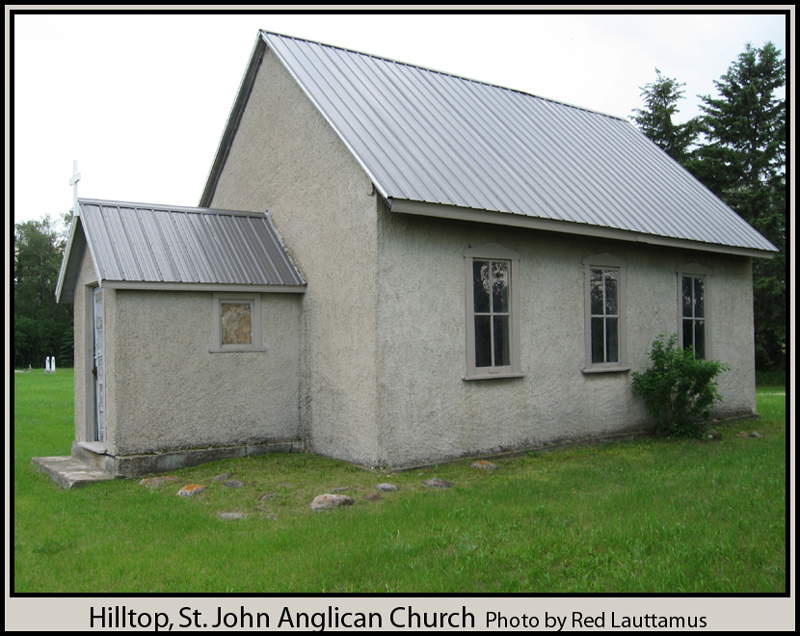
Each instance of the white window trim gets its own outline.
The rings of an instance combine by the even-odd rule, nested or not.
[[[712,359],[712,318],[710,310],[711,304],[711,281],[714,270],[697,263],[690,263],[679,266],[676,271],[677,299],[677,323],[678,345],[680,349],[684,349],[683,328],[683,298],[682,289],[684,276],[704,279],[704,290],[705,296],[704,300],[705,346],[705,359]]]
[[[466,249],[463,254],[465,258],[466,300],[466,373],[463,380],[495,379],[525,377],[521,370],[520,349],[519,290],[519,253],[495,243],[491,243]],[[509,301],[509,332],[510,344],[509,349],[510,365],[494,367],[475,367],[475,337],[473,267],[473,260],[504,260],[510,262]]]
[[[212,353],[243,352],[266,352],[267,348],[263,346],[261,311],[261,294],[234,293],[214,292],[213,297],[213,323],[211,340],[212,344],[209,350]],[[251,308],[251,332],[252,342],[248,344],[222,344],[221,304],[231,302],[239,304],[249,303]]]
[[[608,253],[605,253],[583,258],[584,272],[584,327],[585,361],[582,372],[586,374],[593,373],[623,372],[631,370],[627,360],[627,328],[626,324],[627,304],[627,282],[626,278],[627,262]],[[611,269],[618,271],[618,332],[619,358],[617,362],[592,363],[591,300],[591,269]]]

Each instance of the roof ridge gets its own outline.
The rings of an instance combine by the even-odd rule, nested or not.
[[[296,37],[260,29],[259,36],[275,36],[279,38],[298,41],[334,49],[361,56],[412,68],[497,89],[511,92],[575,109],[625,122],[630,122],[626,118],[556,99],[539,95],[497,84],[427,67],[417,64],[402,61],[391,58],[364,52],[353,49],[325,43],[305,38]]]
[[[180,205],[158,204],[143,202],[124,201],[99,198],[79,197],[79,203],[94,204],[100,204],[117,207],[121,207],[142,208],[156,210],[176,211],[203,214],[230,214],[240,216],[249,216],[263,218],[267,216],[266,212],[261,212],[241,210],[234,210],[218,208],[201,207]]]

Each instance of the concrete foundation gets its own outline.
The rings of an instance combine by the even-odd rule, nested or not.
[[[72,456],[60,457],[40,457],[32,459],[32,463],[64,488],[71,489],[99,481],[117,478],[136,478],[154,474],[174,471],[212,461],[237,457],[255,456],[278,452],[303,452],[304,448],[301,442],[293,441],[281,443],[237,446],[197,449],[140,455],[112,456],[107,454],[102,445],[79,442],[73,443]]]

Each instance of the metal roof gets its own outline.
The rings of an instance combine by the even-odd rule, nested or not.
[[[489,215],[497,223],[529,219],[544,220],[551,229],[592,234],[596,230],[609,229],[638,236],[661,237],[700,249],[724,246],[768,257],[776,248],[628,121],[521,92],[323,44],[261,31],[202,199],[206,203],[211,197],[265,47],[272,50],[347,146],[383,196],[398,210],[406,202],[507,214],[515,218]]]
[[[74,220],[57,293],[60,298],[63,286],[69,289],[67,300],[71,299],[83,246],[88,247],[101,285],[120,288],[129,287],[156,289],[236,289],[258,291],[302,291],[305,283],[289,259],[280,239],[266,214],[260,213],[142,204],[79,198],[80,213]],[[79,223],[84,232],[76,231]]]

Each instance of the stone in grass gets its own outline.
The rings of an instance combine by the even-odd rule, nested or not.
[[[329,510],[348,505],[352,505],[355,503],[353,498],[344,495],[328,494],[316,496],[310,505],[313,510]]]
[[[243,519],[247,516],[245,513],[237,512],[221,512],[216,516],[223,520],[234,520]]]
[[[224,473],[226,474],[221,474],[216,476],[212,478],[212,481],[222,481],[230,479],[234,475],[231,473]]]
[[[369,493],[363,498],[368,501],[379,501],[381,496],[377,493]]]
[[[173,475],[167,475],[169,476],[164,476],[150,477],[144,478],[139,482],[141,486],[142,485],[148,486],[150,488],[155,488],[161,485],[166,482],[170,482],[177,481],[178,477]]]
[[[705,434],[706,439],[710,441],[717,441],[721,440],[721,433],[716,429],[708,429]]]
[[[207,487],[203,485],[194,484],[190,484],[180,489],[177,494],[180,496],[192,496],[198,494],[206,489]]]
[[[759,432],[755,431],[751,433],[747,433],[746,431],[741,431],[737,434],[743,438],[763,438],[763,437]]]
[[[455,483],[447,481],[434,477],[423,481],[422,484],[427,487],[444,488],[451,488]]]
[[[479,460],[474,462],[470,466],[473,468],[488,471],[492,471],[498,469],[497,465],[489,461],[485,460]]]
[[[239,480],[230,480],[222,482],[224,486],[230,488],[240,488],[245,486],[244,482],[243,482]]]
[[[382,483],[375,486],[376,489],[379,490],[388,492],[389,491],[395,491],[399,489],[396,485],[387,483]]]

